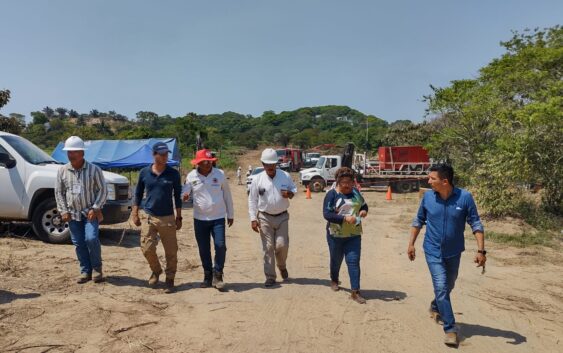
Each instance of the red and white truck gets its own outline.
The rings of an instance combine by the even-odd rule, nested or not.
[[[309,186],[313,192],[320,192],[328,185],[335,181],[335,173],[340,167],[345,166],[352,168],[357,172],[357,180],[362,188],[385,188],[390,185],[396,192],[408,192],[418,190],[421,184],[426,182],[429,168],[432,164],[427,151],[421,146],[397,146],[379,147],[377,157],[379,158],[370,160],[366,154],[355,153],[355,145],[348,143],[342,155],[331,155],[321,156],[315,167],[300,171],[300,182],[305,186]]]
[[[304,154],[301,149],[289,148],[280,148],[276,150],[278,157],[278,164],[281,170],[285,170],[289,172],[296,172],[300,170],[303,166],[304,162]]]

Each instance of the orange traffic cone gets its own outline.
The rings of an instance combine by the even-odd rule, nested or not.
[[[390,201],[391,199],[392,201],[392,195],[391,186],[388,186],[386,197],[386,200]]]
[[[307,185],[306,192],[306,199],[312,199],[311,192],[309,185]]]

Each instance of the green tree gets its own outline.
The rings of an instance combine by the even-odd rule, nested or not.
[[[11,94],[10,90],[0,90],[0,108],[4,107],[9,101],[10,99],[10,94]]]
[[[47,118],[50,119],[54,114],[54,110],[48,106],[47,106],[43,108],[42,111]]]
[[[561,138],[563,134],[563,30],[559,25],[550,29],[516,32],[510,40],[502,43],[507,52],[481,69],[478,77],[474,79],[453,81],[450,86],[443,88],[432,87],[433,93],[425,98],[429,105],[429,113],[438,114],[441,125],[430,138],[428,145],[432,153],[453,163],[460,177],[460,181],[474,188],[477,197],[492,215],[518,214],[518,205],[523,202],[522,185],[539,184],[543,186],[541,207],[549,212],[559,215],[563,214],[563,142]]]
[[[31,112],[30,114],[32,118],[32,124],[41,125],[43,125],[49,121],[48,117],[42,112],[40,111],[33,111],[35,112]]]
[[[17,118],[13,117],[6,117],[0,114],[0,131],[3,131],[15,134],[21,134],[22,131],[26,124],[22,124],[21,120]]]
[[[68,110],[68,109],[61,107],[59,107],[55,109],[55,113],[56,112],[58,117],[61,118],[66,118]]]
[[[68,113],[69,117],[72,118],[78,118],[79,116],[78,112],[72,109],[70,109]]]
[[[151,127],[155,127],[159,116],[156,113],[148,111],[140,111],[136,113],[136,118],[138,122],[142,125],[148,126]]]
[[[25,121],[25,115],[18,113],[11,113],[10,112],[9,117],[15,119],[20,124],[21,124],[24,128],[26,124]]]

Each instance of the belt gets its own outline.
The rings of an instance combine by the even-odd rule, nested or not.
[[[266,214],[266,215],[274,217],[280,216],[284,214],[285,214],[289,213],[286,211],[288,210],[284,211],[280,213],[276,214],[272,214],[262,211],[259,212],[261,213]]]

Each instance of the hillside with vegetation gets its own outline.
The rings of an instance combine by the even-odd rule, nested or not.
[[[390,122],[345,106],[331,106],[308,107],[282,112],[267,111],[259,116],[230,112],[219,114],[204,114],[190,113],[177,117],[140,110],[133,119],[112,111],[102,112],[95,109],[83,114],[69,108],[45,108],[30,113],[31,120],[26,124],[23,114],[14,113],[0,119],[0,129],[20,134],[48,151],[71,134],[87,139],[136,139],[154,137],[177,137],[183,156],[191,156],[198,136],[203,137],[206,147],[219,150],[254,149],[261,145],[292,146],[307,148],[326,143],[343,144],[351,140],[362,150],[373,151],[381,145],[424,145],[434,159],[450,162],[457,172],[457,183],[473,190],[481,206],[492,216],[518,216],[554,229],[560,226],[551,215],[563,215],[563,28],[558,26],[543,30],[526,30],[501,43],[505,50],[504,54],[483,67],[474,78],[454,80],[446,87],[430,87],[430,93],[424,98],[427,103],[426,119],[419,123],[406,120]],[[10,91],[0,92],[0,108],[10,99]]]

